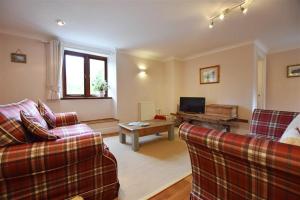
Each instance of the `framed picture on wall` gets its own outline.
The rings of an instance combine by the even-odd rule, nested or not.
[[[26,63],[27,59],[26,60],[26,56],[25,54],[15,53],[11,53],[11,62],[20,63]]]
[[[287,66],[287,76],[288,78],[295,77],[300,77],[300,64],[294,64],[296,65],[291,65]]]
[[[203,68],[200,68],[200,84],[206,84],[219,83],[220,81],[220,65],[216,65],[214,66],[207,67]]]

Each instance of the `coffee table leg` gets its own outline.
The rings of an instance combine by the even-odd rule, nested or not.
[[[174,125],[170,125],[168,132],[168,140],[171,140],[169,141],[174,140]]]
[[[119,134],[119,139],[120,143],[125,144],[126,142],[126,135],[121,132]]]
[[[138,151],[139,149],[139,137],[137,132],[133,132],[131,135],[132,141],[132,150],[134,151]]]

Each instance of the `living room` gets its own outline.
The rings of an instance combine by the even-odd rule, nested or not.
[[[300,2],[296,0],[268,0],[263,2],[255,0],[247,1],[231,0],[225,1],[194,0],[185,2],[168,0],[164,1],[63,1],[5,0],[0,2],[0,103],[1,107],[28,99],[36,103],[40,100],[55,113],[76,112],[77,122],[86,123],[93,129],[95,134],[102,134],[104,143],[116,158],[118,177],[120,187],[116,196],[120,199],[147,199],[163,193],[179,181],[192,174],[192,166],[187,145],[178,135],[179,130],[175,127],[175,139],[169,143],[167,132],[140,138],[138,151],[132,151],[130,146],[134,139],[128,139],[124,145],[119,142],[120,123],[134,122],[142,120],[142,115],[149,111],[141,109],[142,103],[150,103],[151,114],[164,117],[169,121],[177,120],[181,97],[205,97],[205,105],[233,105],[238,107],[238,116],[232,126],[231,132],[244,136],[249,134],[253,123],[254,109],[296,112],[300,112],[300,80],[299,76],[300,62],[300,12]],[[67,51],[79,53],[84,59],[89,55],[102,62],[104,71],[103,76],[108,86],[103,96],[93,95],[92,81],[86,81],[86,64],[82,64],[84,73],[78,76],[68,69]],[[89,196],[85,198],[84,191],[69,190],[71,196],[56,196],[48,191],[34,197],[18,191],[26,199],[52,198],[59,199],[71,198],[77,195],[84,199],[94,199]],[[75,76],[74,85],[81,83],[82,94],[76,96],[68,93],[68,83]],[[0,194],[3,199],[18,199],[13,189],[0,188]],[[206,68],[218,74],[212,79],[202,80]],[[3,152],[6,147],[1,146],[0,166],[3,172],[5,167]],[[297,175],[294,183],[300,183],[299,167],[292,175]],[[1,187],[13,187],[5,184],[5,176],[1,175],[0,181]],[[220,199],[232,199],[232,195],[226,197],[218,193]],[[191,191],[183,199],[188,199]],[[295,153],[300,151],[295,147]],[[240,199],[252,199],[244,197]]]

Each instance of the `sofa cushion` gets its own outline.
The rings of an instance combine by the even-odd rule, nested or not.
[[[284,139],[292,137],[299,137],[300,139],[300,135],[297,129],[298,128],[292,128],[290,129],[289,129],[286,131],[285,132],[281,137],[279,141],[280,142],[282,142]]]
[[[59,127],[49,130],[49,132],[62,138],[75,136],[85,134],[95,133],[94,132],[88,125],[84,124],[77,124],[75,125],[65,126]]]
[[[34,137],[35,137],[39,140],[55,140],[59,138],[59,137],[53,134],[43,127],[40,124],[38,119],[26,112],[21,110],[20,112],[20,116],[22,121],[24,125],[30,133],[32,133]]]
[[[24,143],[26,142],[26,138],[24,132],[24,130],[21,124],[14,119],[9,119],[4,115],[0,112],[0,147],[17,144]]]
[[[55,128],[56,126],[56,119],[55,115],[49,107],[40,100],[38,102],[38,109],[41,115],[47,123],[48,124],[50,128]]]
[[[14,120],[18,123],[22,125],[22,123],[20,117],[20,111],[23,110],[35,117],[36,117],[39,122],[43,128],[48,129],[48,126],[46,122],[40,114],[37,108],[37,104],[30,100],[26,99],[16,103],[14,103],[0,106],[0,113],[1,113],[6,117],[9,119],[13,119]],[[26,129],[23,129],[24,131],[23,131],[25,135],[25,130]]]
[[[252,118],[250,125],[250,132],[255,135],[259,135],[266,136],[271,139],[274,140],[279,140],[288,126],[291,122],[299,113],[295,112],[277,111],[273,110],[269,110],[255,109],[253,113]]]

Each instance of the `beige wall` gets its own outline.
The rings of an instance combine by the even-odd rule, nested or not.
[[[41,42],[34,40],[2,34],[0,34],[0,87],[1,91],[0,96],[0,104],[4,104],[19,101],[25,98],[31,99],[35,101],[39,99],[45,100],[46,63],[45,44]],[[109,99],[107,100],[94,100],[64,100],[52,102],[46,102],[55,112],[74,111],[78,112],[80,120],[86,120],[100,118],[111,117],[114,115],[113,106],[113,101]],[[10,63],[10,53],[16,52],[17,48],[27,55],[27,64]]]
[[[253,44],[243,46],[183,61],[172,59],[166,62],[144,59],[118,52],[116,59],[112,61],[115,68],[110,69],[110,74],[115,74],[111,80],[113,100],[66,100],[47,102],[55,112],[74,111],[78,112],[80,119],[85,120],[110,117],[115,117],[123,121],[138,120],[138,101],[153,101],[158,109],[165,114],[176,111],[177,104],[180,96],[205,96],[208,103],[233,104],[239,105],[240,118],[250,119],[254,92],[256,86],[255,81],[255,48]],[[0,104],[4,104],[18,101],[27,98],[37,101],[39,98],[45,100],[46,63],[45,44],[38,41],[19,37],[0,34]],[[286,65],[300,63],[300,49],[267,55],[267,109],[294,110],[300,111],[300,78],[286,78]],[[221,76],[219,84],[199,85],[199,68],[218,64],[221,66]],[[19,64],[10,62],[10,53],[20,49],[27,55],[27,64]],[[142,64],[146,69],[146,77],[139,76],[139,68]],[[112,82],[117,82],[116,86]]]
[[[181,94],[183,82],[183,78],[182,74],[184,69],[184,63],[185,62],[174,59],[165,62],[164,79],[165,93],[164,97],[166,102],[165,109],[166,113],[177,112],[177,106],[179,102],[179,99]]]
[[[253,81],[254,79],[254,44],[244,46],[207,55],[201,56],[197,58],[186,61],[185,64],[183,74],[184,78],[182,96],[192,96],[205,97],[208,104],[214,103],[221,104],[230,104],[239,106],[239,117],[245,119],[250,119],[252,108]],[[200,84],[199,73],[199,69],[203,67],[213,66],[214,65],[220,65],[220,83],[214,84]]]
[[[293,111],[300,111],[300,77],[292,78],[287,78],[287,65],[300,64],[300,48],[293,50],[277,53],[271,54],[267,56],[267,108],[270,109],[282,110]]]
[[[145,101],[151,101],[155,103],[156,109],[162,109],[162,112],[164,112],[164,100],[165,96],[164,91],[164,63],[162,62],[152,60],[148,60],[132,56],[127,54],[121,53],[117,53],[117,96],[118,117],[121,121],[125,121],[138,120],[138,102]],[[146,76],[140,76],[139,66],[146,67]]]

